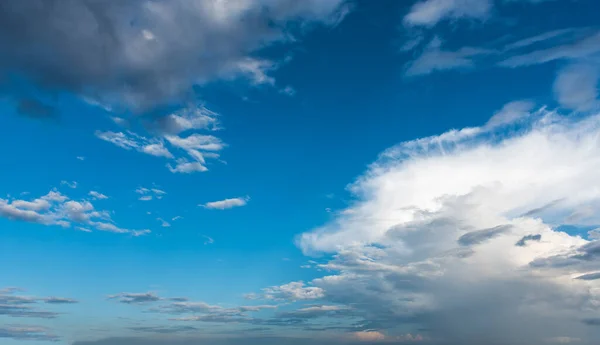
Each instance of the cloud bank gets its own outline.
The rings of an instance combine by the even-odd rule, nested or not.
[[[531,103],[511,103],[496,113],[496,125],[454,130],[440,135],[402,143],[383,152],[364,174],[348,187],[356,200],[350,207],[339,212],[332,222],[299,236],[298,243],[305,253],[329,253],[332,258],[316,266],[331,273],[310,283],[322,291],[321,301],[352,306],[354,316],[364,319],[361,325],[387,334],[402,331],[425,330],[424,338],[444,344],[543,344],[556,339],[579,339],[581,344],[589,344],[600,336],[600,328],[591,326],[600,309],[600,244],[593,232],[569,233],[560,230],[562,225],[585,228],[593,227],[600,223],[596,210],[600,203],[600,187],[596,174],[600,166],[600,113],[580,118],[569,118],[544,108],[530,113]]]

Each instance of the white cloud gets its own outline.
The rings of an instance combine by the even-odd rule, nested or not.
[[[205,240],[204,244],[207,245],[212,244],[214,243],[214,239],[208,236],[204,235],[201,237],[205,238]]]
[[[429,74],[436,71],[456,69],[467,69],[475,66],[474,59],[476,57],[492,53],[487,50],[478,48],[464,47],[455,51],[445,51],[441,49],[442,41],[438,38],[434,38],[420,56],[406,65],[405,76],[413,76]]]
[[[184,159],[180,159],[174,167],[170,164],[167,164],[168,169],[173,173],[187,173],[200,172],[204,172],[208,170],[205,166],[198,162],[190,162]]]
[[[149,230],[133,230],[121,228],[114,224],[108,211],[97,211],[90,201],[84,200],[77,201],[71,199],[54,190],[39,198],[31,200],[23,200],[15,199],[9,200],[0,198],[0,217],[4,217],[16,221],[22,221],[47,225],[60,226],[66,228],[72,227],[81,231],[90,232],[90,228],[100,231],[106,231],[118,233],[127,233],[137,236],[149,233]]]
[[[158,143],[156,144],[152,144],[146,145],[141,148],[141,151],[148,154],[159,157],[172,158],[173,158],[173,156],[169,151],[162,143]]]
[[[554,84],[554,91],[557,101],[563,106],[572,109],[582,111],[587,111],[591,110],[598,105],[598,100],[599,92],[598,88],[600,79],[600,66],[586,63],[575,63],[560,70]]]
[[[271,300],[284,300],[291,301],[320,299],[324,297],[324,291],[322,288],[313,286],[306,286],[304,282],[300,281],[296,282],[293,282],[279,286],[274,286],[263,289],[263,295],[258,295],[250,294],[245,297],[251,299],[255,299],[259,298]]]
[[[580,118],[568,118],[544,109],[531,113],[523,103],[516,116],[503,115],[495,119],[521,121],[519,129],[507,131],[499,126],[474,127],[403,143],[384,151],[362,176],[348,187],[355,200],[348,208],[352,212],[339,212],[332,221],[299,237],[298,244],[307,253],[330,253],[332,258],[316,267],[331,273],[311,282],[311,287],[320,289],[315,295],[326,302],[353,306],[364,327],[380,331],[397,330],[403,324],[428,329],[432,338],[443,339],[451,344],[543,344],[549,339],[564,337],[587,339],[589,344],[600,336],[599,330],[589,326],[600,311],[600,281],[590,274],[598,272],[600,241],[556,230],[560,224],[599,224],[600,186],[597,176],[600,165],[600,113]],[[277,294],[295,288],[266,290]],[[574,279],[586,275],[589,279]]]
[[[78,156],[75,158],[81,161],[84,161],[85,159],[85,157],[83,156]]]
[[[440,21],[448,19],[453,20],[466,18],[475,19],[485,19],[489,14],[492,8],[492,1],[488,0],[422,0],[413,5],[409,12],[404,18],[405,25],[414,26],[425,26],[430,27],[435,25]]]
[[[214,209],[223,210],[232,208],[237,207],[245,206],[249,200],[249,197],[239,197],[237,198],[233,198],[210,202],[200,205],[198,205],[208,209]]]
[[[136,193],[141,195],[138,199],[138,200],[143,201],[149,201],[154,199],[154,198],[158,199],[162,199],[167,193],[164,191],[157,188],[152,188],[138,187],[135,191]]]
[[[61,181],[61,185],[64,185],[68,187],[73,189],[77,188],[77,184],[78,185],[76,181],[71,181],[71,182],[62,180],[64,181]]]
[[[108,199],[108,196],[105,195],[96,191],[91,191],[87,194],[90,196],[95,199],[103,200],[104,199]]]
[[[120,147],[128,150],[133,149],[139,149],[140,146],[134,137],[129,136],[122,132],[114,132],[110,131],[104,132],[100,131],[96,131],[95,134],[98,138],[112,143]]]
[[[166,221],[165,220],[161,218],[157,218],[158,219],[156,220],[160,222],[162,227],[169,227],[172,225]]]
[[[96,137],[128,150],[133,150],[157,157],[175,160],[175,167],[170,163],[165,164],[172,173],[190,173],[207,171],[206,164],[206,158],[219,158],[218,152],[227,146],[216,136],[188,132],[192,131],[205,130],[215,131],[220,129],[217,119],[218,114],[214,113],[203,106],[190,106],[170,115],[160,118],[154,123],[148,125],[153,137],[145,137],[130,131],[124,132],[96,131]],[[181,156],[182,151],[188,156]],[[171,149],[167,148],[166,144],[170,145]],[[185,132],[188,135],[182,136]]]
[[[504,105],[502,109],[494,114],[488,121],[485,126],[485,128],[490,129],[501,126],[511,124],[524,119],[529,116],[531,112],[535,105],[532,101],[515,101]]]
[[[560,60],[583,59],[591,56],[600,52],[600,32],[597,32],[578,41],[533,51],[523,54],[509,57],[498,64],[503,67],[508,67],[512,68],[547,63],[553,61]]]

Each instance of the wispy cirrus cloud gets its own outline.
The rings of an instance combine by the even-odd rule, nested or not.
[[[478,57],[488,55],[493,53],[493,51],[485,49],[469,47],[464,47],[454,51],[448,51],[442,50],[442,41],[437,37],[432,40],[419,57],[407,64],[405,74],[407,76],[416,76],[429,74],[436,71],[459,69],[467,69],[475,67],[475,58]]]
[[[493,4],[491,0],[422,0],[415,3],[411,8],[409,12],[404,18],[404,23],[409,26],[420,26],[431,27],[444,20],[471,19],[484,19],[489,16]]]

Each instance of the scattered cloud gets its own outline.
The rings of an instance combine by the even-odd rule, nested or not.
[[[149,201],[154,199],[154,198],[158,199],[162,199],[167,193],[161,189],[153,188],[138,187],[135,191],[135,193],[140,194],[140,196],[137,200],[144,201]]]
[[[162,300],[159,296],[152,292],[147,292],[145,293],[121,293],[114,295],[108,296],[109,299],[116,299],[118,302],[126,304],[141,304],[155,302]]]
[[[204,235],[201,236],[204,238],[205,238],[204,246],[205,245],[213,244],[214,243],[214,239],[208,236]]]
[[[105,195],[99,192],[95,191],[91,191],[87,194],[95,200],[101,200],[108,199],[108,196]]]
[[[85,159],[85,157],[83,156],[78,156],[75,158],[81,161],[84,161]]]
[[[245,297],[249,299],[284,300],[291,301],[319,299],[323,297],[325,292],[322,288],[313,286],[306,286],[304,282],[300,281],[296,282],[293,282],[279,286],[275,286],[264,288],[262,294],[247,294]]]
[[[158,219],[156,220],[160,222],[162,227],[169,227],[172,225],[166,221],[165,220],[161,218],[157,218]]]
[[[44,319],[55,318],[59,316],[59,313],[43,309],[39,307],[39,303],[54,304],[71,304],[78,303],[78,301],[69,298],[57,297],[45,297],[29,296],[17,294],[17,292],[22,291],[22,289],[14,288],[5,288],[0,290],[0,316],[4,316],[16,318],[40,318]]]
[[[131,230],[118,227],[114,224],[108,211],[97,211],[89,200],[71,200],[66,196],[55,190],[51,190],[48,194],[33,200],[9,199],[4,199],[0,198],[0,217],[4,217],[12,220],[49,225],[60,226],[66,228],[72,227],[84,231],[89,231],[89,227],[97,230],[118,233],[128,233],[134,236],[138,236],[149,233],[149,230]]]
[[[210,209],[214,209],[223,210],[232,208],[237,207],[245,206],[250,198],[248,197],[237,197],[239,198],[224,199],[224,200],[209,202],[204,204],[198,205],[205,208]]]
[[[78,184],[77,183],[76,181],[71,181],[71,182],[62,180],[60,184],[68,187],[74,189],[76,189]]]

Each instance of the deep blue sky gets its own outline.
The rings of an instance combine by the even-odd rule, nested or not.
[[[268,309],[240,316],[266,320],[288,320],[282,312],[327,306],[359,310],[366,299],[322,296],[300,298],[284,288],[276,299],[265,288],[303,281],[297,293],[326,290],[315,279],[340,272],[316,267],[307,260],[332,263],[356,244],[371,246],[362,237],[333,249],[315,251],[298,237],[326,224],[346,224],[343,211],[374,196],[369,190],[351,194],[346,187],[358,178],[369,178],[368,167],[382,151],[399,143],[467,127],[485,127],[487,120],[513,101],[527,102],[524,111],[533,113],[544,106],[572,116],[588,116],[597,109],[599,45],[598,32],[600,5],[595,1],[537,1],[517,0],[329,1],[294,4],[290,1],[237,1],[225,6],[221,13],[206,2],[156,1],[161,7],[150,10],[150,1],[135,0],[125,6],[98,0],[96,7],[62,1],[41,10],[30,4],[20,6],[0,5],[0,19],[9,24],[0,27],[0,47],[7,57],[0,60],[2,177],[0,188],[0,287],[20,287],[26,291],[0,293],[0,306],[8,303],[7,296],[37,296],[35,309],[61,312],[55,319],[33,314],[26,316],[0,310],[0,343],[27,344],[37,337],[67,343],[121,336],[145,336],[135,325],[163,327],[177,333],[175,317],[221,314],[215,308],[187,313],[147,313],[170,297],[181,297],[227,308],[250,305],[278,305],[277,310]],[[338,325],[316,336],[355,340],[410,341],[424,326],[388,328],[388,313],[375,316],[366,311],[343,319],[327,314],[313,324]],[[303,321],[296,326],[240,321],[201,322],[196,331],[180,330],[184,336],[210,336],[209,327],[236,330],[262,326],[267,334],[315,337]],[[173,133],[161,120],[179,118],[199,109],[213,112],[205,117],[219,122],[218,131],[198,124]],[[220,146],[216,149],[173,143],[195,135]],[[64,296],[79,302],[42,305],[46,296]],[[532,53],[531,62],[507,65],[505,61]],[[144,294],[157,299],[128,302],[126,294]],[[148,152],[150,144],[167,151],[168,158]],[[443,335],[419,335],[418,341],[439,341]],[[195,164],[196,171],[175,171],[181,163]],[[539,38],[512,50],[511,44],[533,37]],[[50,190],[69,198],[47,201]],[[23,201],[50,202],[47,206],[24,205]],[[575,83],[560,77],[573,71]],[[592,231],[596,224],[574,224],[580,226]],[[116,141],[115,134],[127,139],[128,145]],[[266,294],[249,300],[247,293]],[[205,156],[196,161],[192,150]],[[25,326],[45,328],[24,331]]]

